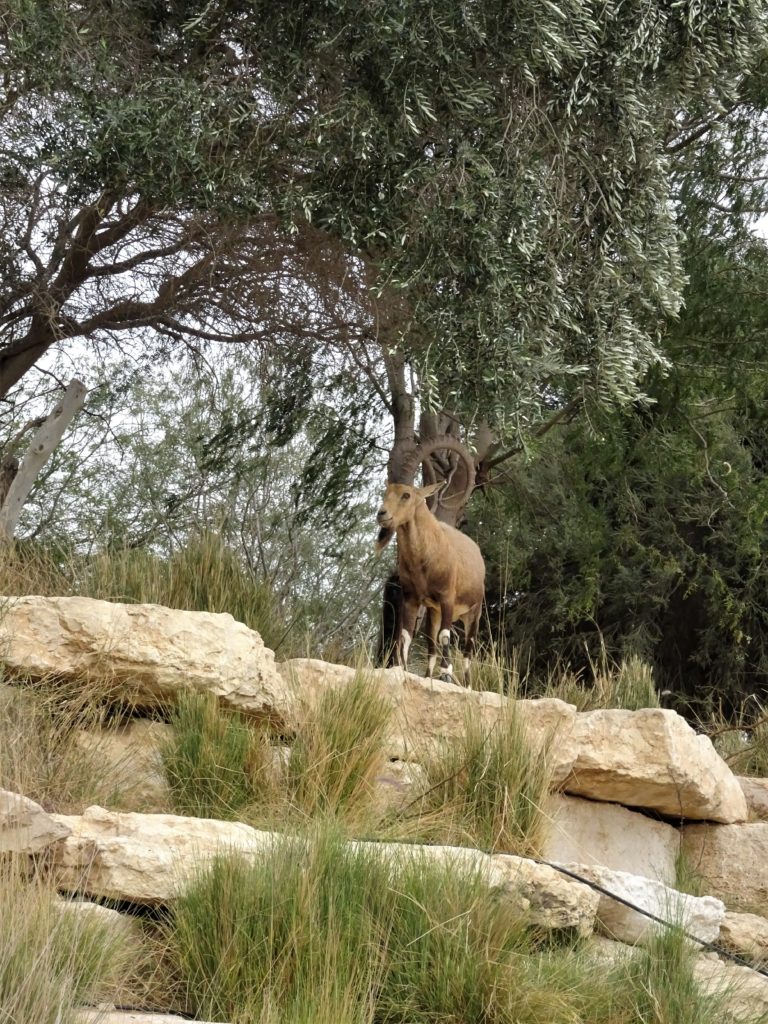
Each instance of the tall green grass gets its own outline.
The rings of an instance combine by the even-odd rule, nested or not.
[[[418,804],[415,838],[422,828],[424,838],[445,843],[476,846],[482,849],[526,855],[536,854],[547,823],[543,810],[552,780],[551,764],[545,747],[531,741],[524,722],[513,701],[501,708],[494,724],[484,722],[477,711],[469,711],[460,737],[427,750],[423,760],[426,777],[424,797]]]
[[[183,695],[171,712],[172,736],[160,752],[174,812],[208,818],[237,819],[262,826],[304,822],[316,817],[332,817],[351,825],[370,821],[375,800],[375,780],[385,760],[383,741],[391,718],[391,706],[368,675],[360,671],[348,686],[323,693],[315,705],[306,707],[285,768],[280,772],[276,767],[265,729],[220,709],[214,696],[192,693]]]
[[[286,781],[290,804],[307,818],[330,815],[350,822],[364,819],[370,810],[375,793],[375,780],[386,760],[384,742],[392,717],[391,705],[370,675],[359,669],[350,685],[326,691],[314,706],[306,709],[291,751]]]
[[[27,880],[16,863],[3,862],[0,866],[0,1020],[9,1024],[75,1024],[77,1008],[87,1003],[93,1004],[114,996],[119,989],[121,976],[128,970],[128,959],[131,955],[119,933],[90,916],[63,912],[56,902],[58,896],[38,879]]]
[[[253,859],[222,857],[201,871],[176,905],[165,936],[183,1009],[199,1018],[244,1024],[560,1024],[722,1024],[724,1000],[702,997],[693,980],[693,951],[677,932],[660,936],[650,948],[609,967],[590,956],[587,947],[545,940],[503,895],[490,889],[481,871],[450,860],[440,863],[406,847],[389,862],[372,844],[351,846],[327,831],[310,839],[282,839]]]
[[[601,663],[592,665],[590,678],[573,672],[566,667],[553,671],[543,687],[537,689],[538,696],[555,697],[575,705],[580,712],[608,708],[635,710],[660,707],[660,700],[654,682],[652,668],[637,656],[630,656],[613,666],[605,658]]]
[[[167,781],[172,810],[177,814],[231,820],[244,816],[246,808],[272,799],[273,787],[270,754],[265,735],[235,714],[222,712],[214,694],[182,693],[169,714],[173,733],[160,749],[161,764]]]

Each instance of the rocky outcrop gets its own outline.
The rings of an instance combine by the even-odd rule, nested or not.
[[[307,711],[330,689],[348,686],[356,670],[311,659],[296,659],[278,666],[258,635],[227,615],[178,611],[154,605],[125,605],[83,598],[5,598],[0,613],[0,658],[16,676],[54,676],[111,686],[123,699],[143,708],[164,705],[183,689],[215,693],[224,706],[271,720],[283,735],[296,731]],[[389,669],[375,672],[376,681],[393,707],[392,727],[385,749],[390,759],[419,762],[428,744],[462,736],[469,713],[489,727],[502,724],[511,712],[523,721],[534,744],[546,751],[552,762],[553,784],[576,796],[652,810],[673,818],[729,822],[745,820],[748,806],[742,789],[707,737],[698,736],[675,712],[655,709],[632,712],[613,710],[577,714],[574,707],[556,699],[514,701],[514,712],[505,697]]]
[[[72,833],[57,845],[52,854],[51,871],[60,890],[148,905],[170,904],[201,865],[223,851],[251,855],[268,850],[278,837],[242,824],[176,816],[110,812],[94,806],[80,816],[56,816]],[[569,880],[551,868],[518,857],[488,854],[464,848],[378,843],[356,843],[352,845],[371,849],[391,861],[418,856],[430,861],[463,864],[484,871],[489,884],[530,914],[532,921],[542,927],[572,929],[587,935],[593,927],[599,897],[589,888]]]
[[[717,753],[708,737],[697,735],[681,716],[670,710],[647,709],[639,711],[599,710],[577,715],[574,731],[578,754],[562,788],[571,794],[653,810],[675,819],[695,819],[729,823],[745,820],[747,815],[746,799],[734,775]]]
[[[768,912],[768,822],[756,822],[737,825],[718,826],[703,824],[686,825],[682,831],[682,849],[692,868],[701,879],[707,891],[723,899],[733,908],[740,907]]]
[[[725,906],[720,900],[710,896],[696,897],[682,893],[659,882],[643,877],[592,865],[570,864],[564,866],[599,885],[604,889],[664,921],[680,925],[692,936],[708,943],[717,939],[725,914]],[[629,944],[641,943],[662,926],[646,916],[605,894],[601,894],[597,914],[598,929],[608,937]]]
[[[65,824],[48,815],[38,803],[16,793],[0,789],[0,853],[20,853],[29,854],[36,853],[68,835],[70,830]]]
[[[391,702],[393,709],[393,728],[386,742],[388,756],[394,759],[419,761],[424,755],[425,746],[436,741],[456,739],[464,734],[468,714],[475,714],[488,728],[496,725],[507,711],[508,700],[496,693],[474,691],[437,679],[428,679],[395,669],[374,672],[381,691]],[[573,706],[556,699],[516,700],[515,709],[527,727],[532,742],[546,747],[552,759],[553,785],[559,784],[570,772],[577,751],[572,738],[576,712]],[[292,687],[302,708],[312,708],[327,690],[349,686],[357,671],[351,667],[326,663],[315,659],[293,659],[278,666],[286,681]]]
[[[98,758],[103,765],[105,774],[112,782],[123,806],[128,805],[144,811],[160,811],[168,804],[168,787],[162,770],[159,751],[172,735],[172,727],[165,723],[137,717],[124,722],[112,724],[98,730],[81,728],[74,731],[75,741],[81,749]]]
[[[23,597],[2,599],[0,610],[0,659],[12,674],[24,677],[92,681],[101,687],[113,687],[121,697],[139,707],[163,706],[183,689],[214,692],[224,705],[250,714],[281,718],[288,697],[284,680],[275,668],[274,654],[265,647],[260,636],[227,614],[181,611],[155,605],[128,605],[78,597]]]
[[[680,835],[678,830],[665,823],[615,804],[592,801],[570,796],[551,795],[544,810],[548,823],[546,835],[541,850],[542,857],[549,861],[598,865],[674,885],[676,874],[676,862],[680,847]]]

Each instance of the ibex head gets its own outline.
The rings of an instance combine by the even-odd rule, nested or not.
[[[421,502],[444,487],[443,481],[423,487],[394,483],[387,486],[381,506],[377,514],[379,529],[375,545],[376,552],[380,553],[391,539],[398,527],[413,519],[417,509]]]

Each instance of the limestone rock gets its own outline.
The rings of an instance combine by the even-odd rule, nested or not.
[[[694,975],[702,991],[706,994],[723,995],[723,1005],[724,1021],[753,1021],[763,1020],[768,1012],[768,979],[749,968],[726,962],[707,956],[698,957],[694,965]]]
[[[490,859],[494,873],[501,876],[501,884],[510,899],[521,898],[527,903],[532,922],[547,929],[570,929],[584,937],[594,930],[600,896],[587,886],[575,882],[553,868],[528,859],[509,855],[492,855]]]
[[[768,779],[751,777],[736,777],[745,796],[750,820],[768,820]]]
[[[382,815],[392,811],[398,811],[413,801],[417,800],[426,787],[426,774],[423,767],[417,763],[398,760],[393,760],[385,763],[375,780],[375,802]]]
[[[151,604],[128,605],[80,597],[33,597],[3,598],[0,613],[0,659],[12,673],[33,678],[54,677],[107,684],[138,707],[162,706],[181,690],[209,691],[217,695],[225,706],[255,715],[267,716],[281,720],[288,697],[283,679],[275,668],[273,653],[265,647],[260,636],[227,614],[182,611]]]
[[[703,880],[708,891],[728,902],[730,906],[743,908],[768,914],[768,822],[755,822],[737,825],[717,825],[699,824],[685,825],[682,831],[682,848],[692,868]]]
[[[105,906],[83,899],[71,899],[58,898],[56,906],[62,914],[74,915],[81,919],[90,919],[98,922],[110,930],[127,944],[131,944],[135,946],[138,952],[141,946],[141,926],[138,919]]]
[[[0,790],[0,853],[36,853],[68,835],[70,830],[65,824],[48,815],[40,805],[22,795],[5,790]]]
[[[222,852],[234,852],[249,856],[269,848],[277,837],[242,824],[176,816],[110,812],[93,806],[80,817],[56,816],[71,829],[71,835],[52,850],[51,868],[56,884],[61,890],[155,906],[171,902],[201,863]],[[587,887],[563,877],[553,869],[522,858],[503,855],[490,856],[472,849],[434,846],[415,847],[407,844],[355,843],[351,845],[373,849],[391,861],[414,856],[482,870],[492,886],[522,909],[530,911],[531,920],[542,927],[575,929],[583,935],[592,930],[598,903],[597,895]]]
[[[646,877],[674,886],[677,860],[680,847],[680,832],[671,826],[615,804],[594,802],[574,797],[553,794],[546,803],[545,812],[549,825],[541,852],[544,859],[561,863],[574,862],[597,865]]]
[[[72,833],[53,849],[52,870],[59,889],[92,897],[124,900],[141,904],[156,905],[171,901],[201,863],[224,851],[253,853],[266,848],[272,840],[271,833],[261,832],[241,823],[167,815],[111,812],[99,807],[90,807],[80,816],[53,816]]]
[[[131,719],[126,722],[107,726],[101,729],[77,729],[74,738],[80,748],[101,759],[104,765],[104,771],[119,794],[122,807],[127,804],[143,811],[159,811],[168,806],[168,790],[166,780],[162,770],[159,750],[172,734],[172,727],[168,724],[147,719]]]
[[[725,913],[725,906],[720,900],[710,896],[696,897],[682,893],[657,881],[620,871],[585,864],[568,864],[563,866],[664,921],[682,925],[693,936],[710,943],[717,939]],[[658,928],[663,927],[644,915],[601,893],[597,913],[598,930],[609,937],[628,944],[643,942]]]
[[[768,962],[768,919],[755,914],[727,911],[720,932],[718,943],[723,947],[755,961]]]
[[[702,819],[728,823],[745,820],[747,813],[745,797],[734,775],[717,753],[708,737],[697,735],[684,719],[671,710],[645,709],[639,711],[601,710],[578,714],[573,731],[579,752],[563,787],[568,793],[657,811],[674,818]]]
[[[498,720],[508,700],[496,693],[472,691],[456,684],[417,676],[395,668],[373,672],[383,692],[391,701],[394,711],[392,732],[387,741],[387,753],[390,758],[417,762],[423,753],[425,743],[454,738],[463,734],[467,714],[474,711],[486,725],[493,726]],[[556,699],[519,700],[514,705],[527,726],[533,742],[545,745],[554,760],[554,784],[558,784],[569,774],[576,752],[572,737],[576,712],[573,706]],[[302,703],[311,708],[327,690],[348,686],[354,678],[356,670],[348,666],[335,665],[314,659],[294,659],[277,666]]]

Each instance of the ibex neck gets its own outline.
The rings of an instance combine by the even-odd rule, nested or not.
[[[416,509],[413,519],[403,524],[397,528],[398,551],[401,557],[409,558],[414,555],[421,555],[428,552],[434,541],[441,532],[439,524],[427,507],[424,501]]]

